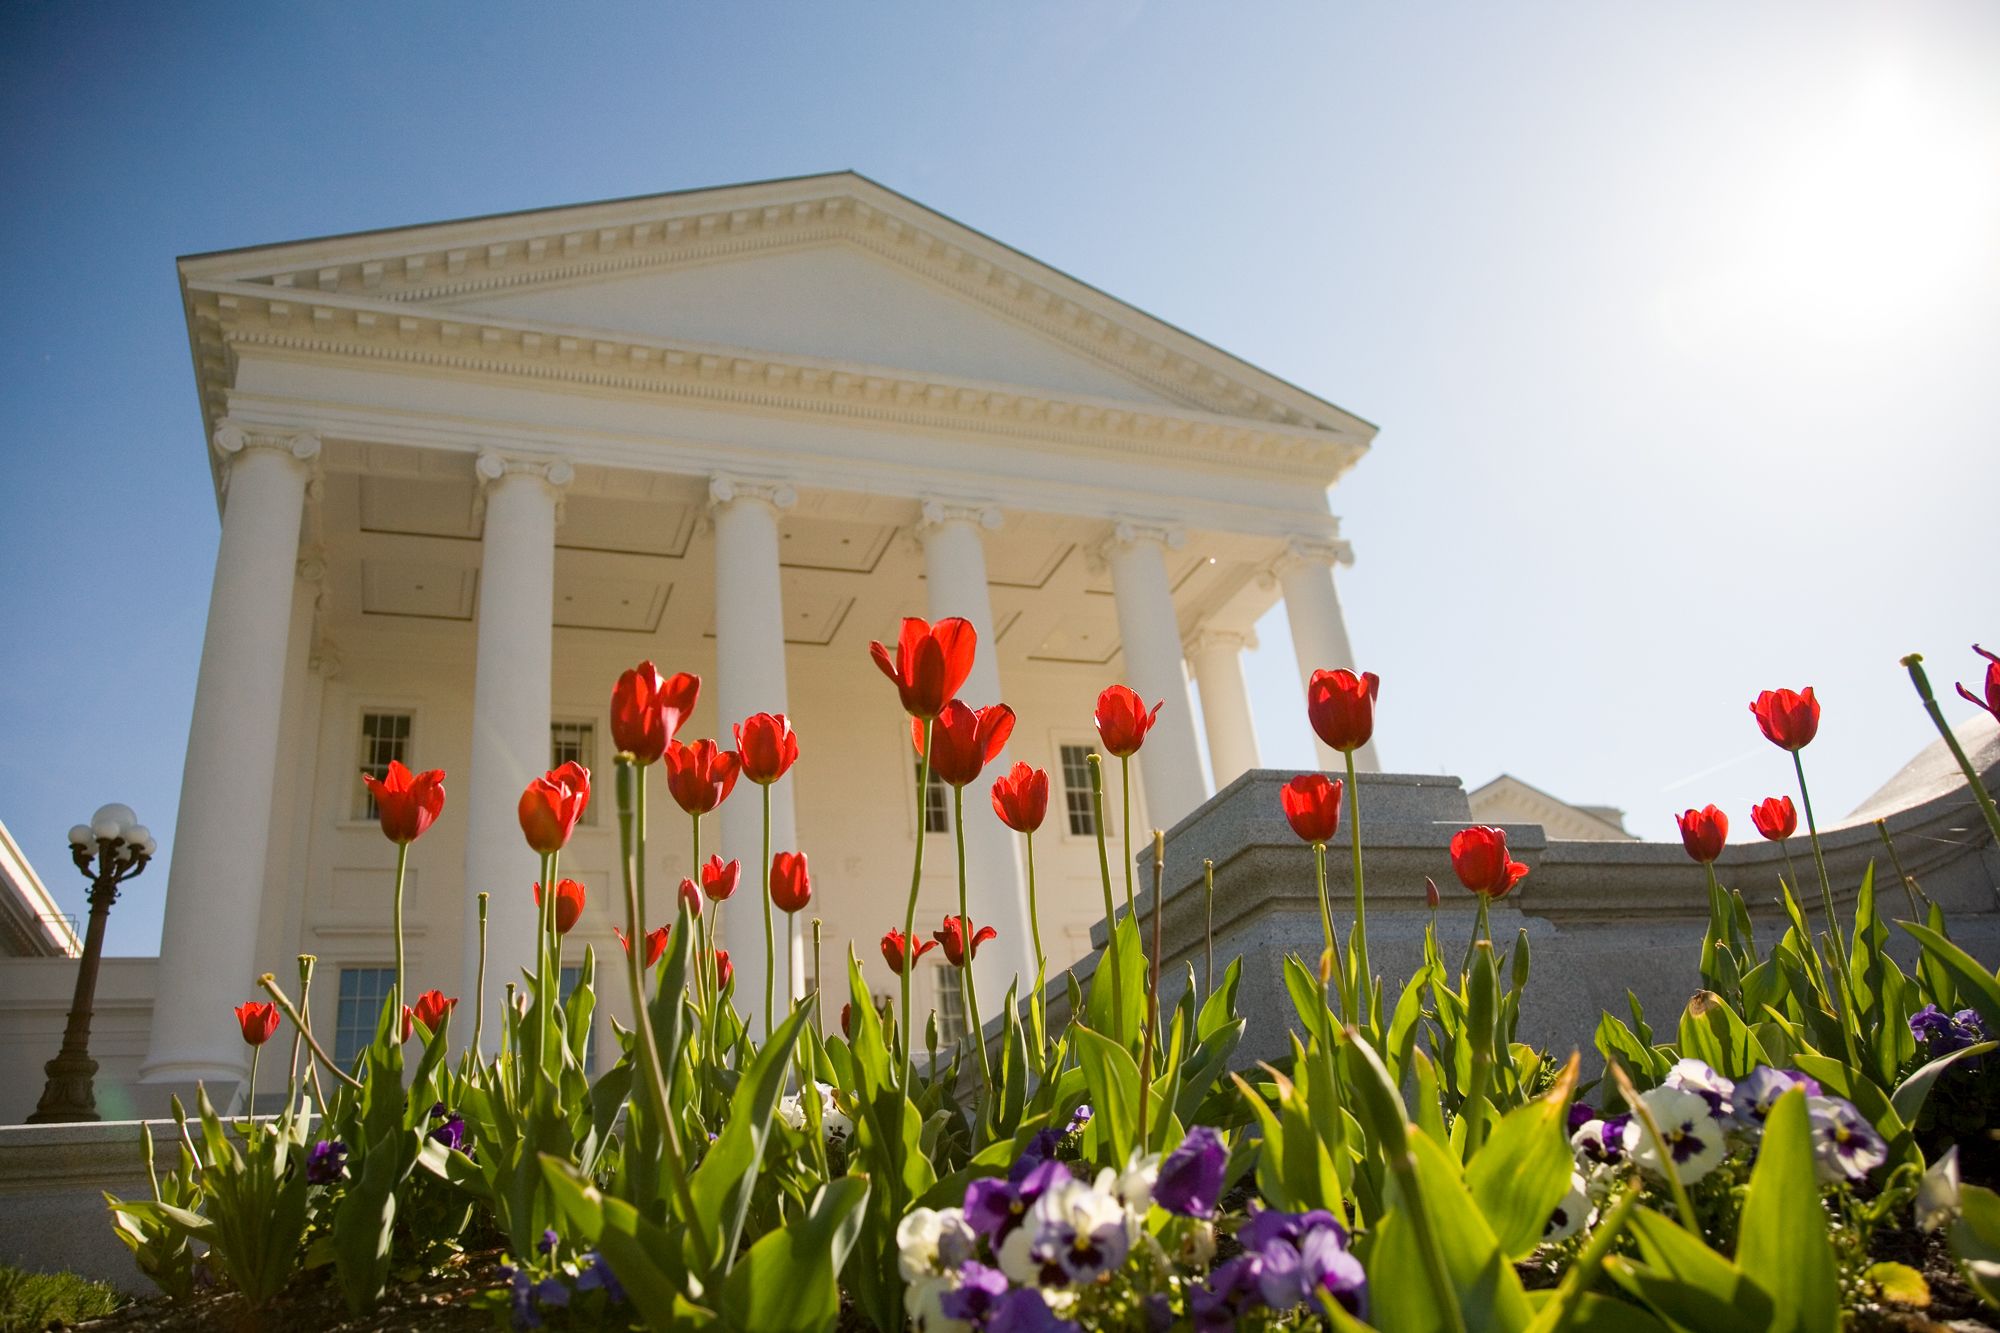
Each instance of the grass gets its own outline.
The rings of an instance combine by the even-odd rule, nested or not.
[[[125,1298],[111,1287],[68,1272],[46,1274],[0,1265],[0,1333],[40,1333],[52,1324],[63,1325],[110,1314],[123,1304]]]

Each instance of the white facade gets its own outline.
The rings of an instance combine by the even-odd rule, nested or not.
[[[411,986],[472,997],[474,893],[492,893],[488,1006],[529,950],[528,886],[537,871],[513,814],[522,784],[551,764],[553,735],[588,746],[599,795],[561,864],[590,894],[568,952],[613,950],[616,853],[606,704],[617,673],[645,658],[704,677],[701,704],[682,738],[718,737],[749,711],[786,711],[801,734],[801,762],[774,791],[774,847],[809,853],[830,978],[854,946],[881,992],[893,988],[875,941],[902,917],[917,829],[914,759],[895,693],[866,656],[906,616],[966,615],[982,637],[968,701],[1006,700],[1021,718],[1007,755],[1051,770],[1051,814],[1036,845],[1043,937],[1055,965],[1084,953],[1101,905],[1094,841],[1067,827],[1061,747],[1090,744],[1094,695],[1119,679],[1168,704],[1135,769],[1137,829],[1171,824],[1257,759],[1238,656],[1256,618],[1284,597],[1305,667],[1351,666],[1331,569],[1347,557],[1326,491],[1368,448],[1370,424],[860,177],[837,174],[308,241],[183,259],[180,272],[224,523],[168,893],[149,1081],[236,1078],[244,1053],[227,1012],[266,970],[291,978],[296,953],[318,955],[314,1024],[331,1032],[341,969],[389,965],[393,849],[364,814],[364,726],[399,717],[405,763],[449,771],[444,818],[412,848],[408,901]],[[996,823],[983,781],[965,792],[973,917],[1002,931],[978,960],[989,1015],[1015,970],[1031,968],[1018,841]],[[758,791],[745,782],[703,829],[703,849],[745,859],[745,888],[723,913],[741,1004],[754,1011],[762,990]],[[688,862],[688,821],[653,780],[648,893],[660,916]],[[918,923],[928,933],[957,903],[952,837],[930,833]],[[805,924],[779,984],[810,985]],[[1206,772],[1190,699],[1199,688],[1214,772]],[[1107,808],[1119,820],[1116,762],[1107,765]]]

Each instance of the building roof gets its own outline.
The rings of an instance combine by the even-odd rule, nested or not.
[[[62,912],[4,823],[0,823],[0,954],[16,956],[79,956],[82,946],[67,915]]]
[[[1505,772],[1488,783],[1469,792],[1468,800],[1475,818],[1485,818],[1496,809],[1509,816],[1518,812],[1527,817],[1523,822],[1542,823],[1551,837],[1596,840],[1638,840],[1623,826],[1623,811],[1611,806],[1571,804]]]

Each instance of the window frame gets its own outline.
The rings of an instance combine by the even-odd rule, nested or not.
[[[419,710],[410,704],[360,700],[356,705],[349,733],[353,747],[353,762],[349,770],[354,776],[355,793],[346,808],[348,812],[346,823],[374,825],[379,819],[372,795],[360,780],[362,773],[372,773],[372,766],[365,761],[369,751],[370,742],[365,730],[369,718],[376,716],[401,716],[407,720],[407,731],[403,739],[403,755],[396,760],[416,771],[409,758],[415,752],[419,730]]]
[[[1102,756],[1102,766],[1108,766],[1110,756],[1104,753],[1101,741],[1093,735],[1081,733],[1056,733],[1053,738],[1054,773],[1056,790],[1051,796],[1060,796],[1062,823],[1058,837],[1066,843],[1095,843],[1097,835],[1094,830],[1081,833],[1075,832],[1071,823],[1069,803],[1070,787],[1062,751],[1067,747],[1078,747]],[[1104,834],[1107,840],[1118,837],[1118,801],[1115,794],[1109,791],[1107,777],[1103,816]],[[1087,803],[1090,795],[1086,772],[1081,793]]]
[[[941,1052],[970,1037],[964,1007],[965,969],[954,966],[943,960],[933,964],[933,1008],[938,1017],[938,1044]]]
[[[384,963],[368,960],[354,960],[341,962],[336,969],[334,1020],[332,1025],[333,1055],[336,1064],[343,1070],[351,1069],[354,1061],[373,1041],[382,1003],[387,1000],[395,985],[395,970],[393,962]],[[362,973],[375,973],[381,984],[380,994],[375,997],[374,1010],[359,1029],[359,1045],[343,1056],[342,1045],[350,1028],[343,1020],[343,1012],[349,1002],[346,987],[347,977]]]

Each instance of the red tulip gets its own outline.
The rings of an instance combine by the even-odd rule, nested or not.
[[[1338,827],[1341,810],[1343,783],[1319,772],[1293,777],[1281,790],[1281,803],[1286,818],[1297,835],[1308,844],[1323,844],[1331,841]]]
[[[770,874],[770,894],[773,905],[788,913],[797,913],[809,904],[811,896],[811,886],[805,853],[782,851],[773,856]]]
[[[690,917],[697,917],[701,914],[702,892],[693,878],[683,877],[678,887],[679,897],[686,906]]]
[[[2000,656],[1990,652],[1974,644],[1973,651],[1988,660],[1989,664],[1985,675],[1983,700],[1961,683],[1957,685],[1958,694],[1993,715],[1996,720],[2000,720]]]
[[[642,766],[660,760],[668,744],[693,711],[699,691],[700,678],[683,672],[663,680],[653,662],[647,661],[621,675],[613,691],[610,712],[611,732],[618,751],[630,753]]]
[[[565,846],[588,804],[590,771],[573,760],[530,782],[520,798],[518,813],[522,829],[531,848],[544,856],[557,852]]]
[[[733,967],[727,950],[718,949],[713,952],[718,990],[727,990],[733,978]]]
[[[656,966],[666,947],[670,937],[671,926],[661,926],[647,933],[644,938],[646,949],[645,967],[650,969]],[[619,928],[614,925],[612,931],[628,955],[631,950],[630,942]]]
[[[943,947],[947,960],[952,966],[965,967],[970,957],[984,941],[997,937],[997,931],[991,926],[981,926],[971,935],[969,950],[965,932],[969,923],[956,916],[946,916],[940,930],[933,933],[934,940]]]
[[[944,705],[931,727],[930,773],[951,786],[960,788],[977,780],[985,763],[993,759],[1004,746],[1015,725],[1014,710],[1002,703],[973,710],[955,698]],[[912,742],[921,756],[925,725],[922,720],[912,719]]]
[[[1821,711],[1812,687],[1807,687],[1801,694],[1785,689],[1763,691],[1750,706],[1765,737],[1782,749],[1796,752],[1811,742],[1816,734]]]
[[[1753,806],[1751,812],[1752,819],[1759,833],[1768,840],[1780,841],[1795,833],[1798,823],[1797,811],[1789,796],[1773,796]]]
[[[1676,817],[1687,854],[1698,863],[1708,864],[1719,858],[1727,838],[1728,822],[1727,815],[1711,803],[1699,811],[1691,809]]]
[[[736,725],[735,734],[743,775],[759,785],[769,785],[779,780],[797,760],[799,752],[797,737],[784,714],[759,713]]]
[[[741,862],[733,859],[725,864],[718,855],[712,855],[700,868],[701,888],[712,901],[721,902],[732,896],[737,887],[741,872]]]
[[[1450,853],[1455,873],[1466,888],[1489,898],[1499,898],[1509,892],[1530,871],[1526,865],[1511,860],[1505,833],[1497,827],[1475,826],[1459,831],[1451,840]]]
[[[1140,695],[1122,684],[1115,684],[1103,690],[1098,699],[1095,714],[1095,725],[1107,751],[1115,757],[1129,757],[1140,749],[1148,732],[1156,722],[1164,702],[1156,703],[1149,714]]]
[[[252,1047],[261,1046],[275,1034],[280,1023],[280,1013],[274,1002],[246,1002],[235,1007],[235,1013],[239,1023],[244,1041]]]
[[[920,941],[912,937],[906,938],[901,930],[891,928],[881,938],[881,949],[886,963],[893,972],[900,976],[925,953],[939,946],[935,940]]]
[[[362,781],[375,800],[382,829],[386,837],[400,845],[415,841],[435,820],[445,804],[444,770],[432,770],[415,775],[399,761],[390,760],[385,778],[379,779],[370,774],[362,774]]]
[[[440,991],[432,989],[419,996],[414,1006],[405,1006],[403,1012],[402,1040],[407,1041],[413,1033],[412,1019],[422,1024],[426,1031],[434,1035],[440,1030],[447,1016],[459,1001],[456,997],[446,998]]]
[[[997,816],[1009,827],[1019,832],[1030,833],[1038,830],[1046,816],[1049,781],[1047,771],[1036,769],[1024,761],[1015,763],[1008,773],[996,779],[992,789],[992,804]]]
[[[555,908],[557,934],[567,934],[580,918],[584,908],[586,895],[584,886],[576,880],[565,878],[557,882]],[[536,883],[534,887],[534,898],[538,908],[542,902],[542,884]]]
[[[714,811],[730,793],[742,769],[739,755],[734,751],[721,749],[714,740],[704,739],[687,746],[677,740],[668,740],[664,753],[669,791],[685,813],[696,815]]]
[[[960,617],[947,617],[932,625],[918,618],[904,618],[892,663],[890,652],[881,642],[871,642],[870,655],[884,674],[896,684],[905,710],[914,718],[926,720],[936,717],[947,703],[957,695],[970,673],[976,650],[976,634],[971,624]]]
[[[1309,719],[1314,730],[1331,749],[1345,753],[1354,751],[1367,744],[1372,735],[1374,706],[1379,688],[1379,677],[1372,672],[1359,675],[1345,668],[1337,670],[1319,670],[1314,672],[1308,684],[1307,701]]]

